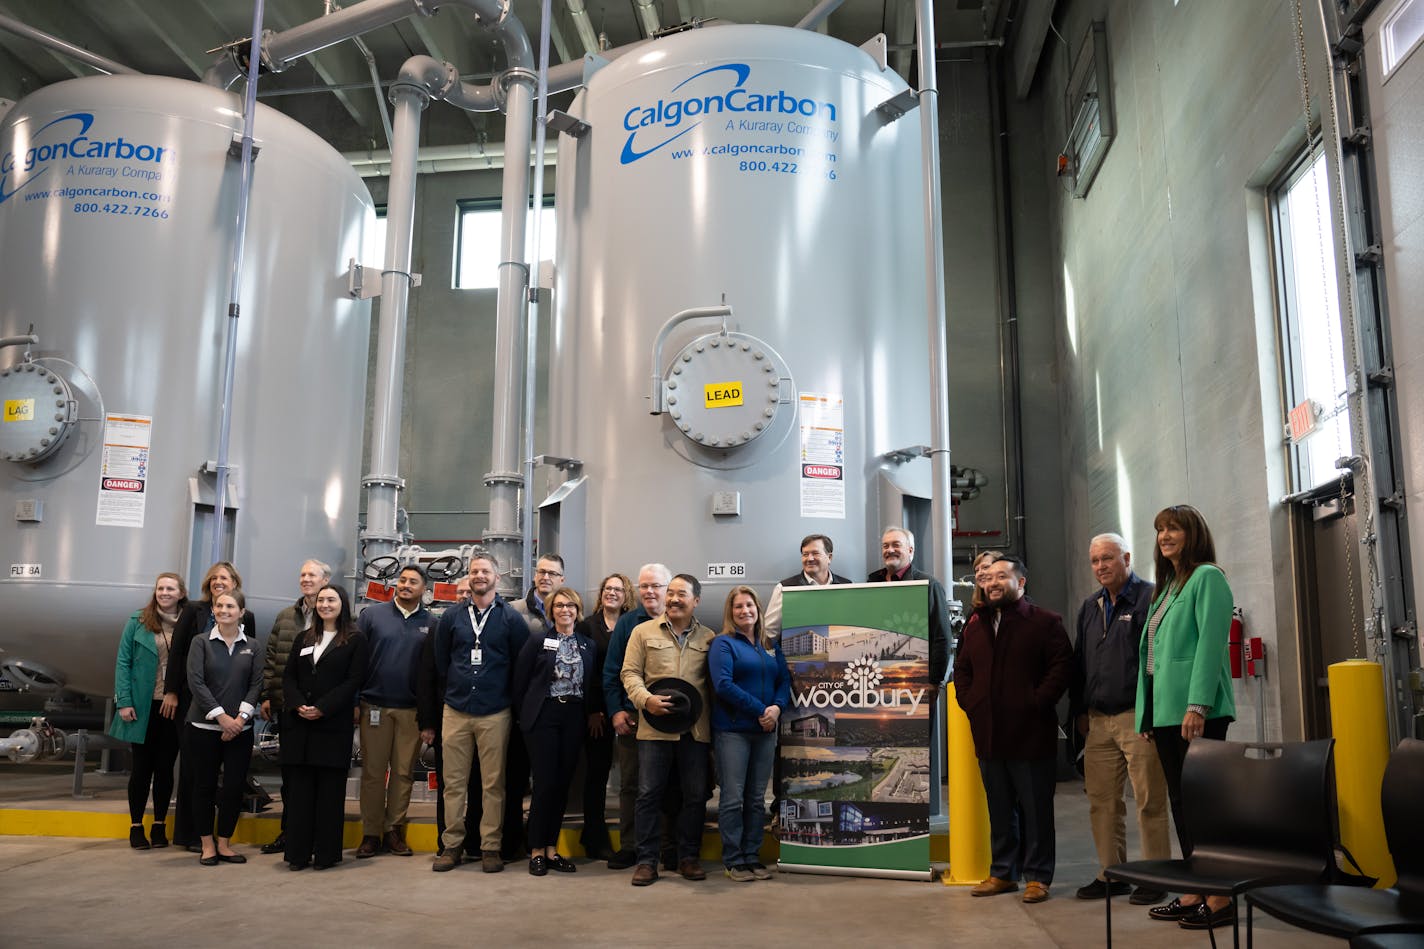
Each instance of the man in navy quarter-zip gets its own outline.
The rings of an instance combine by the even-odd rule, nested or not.
[[[1076,892],[1079,899],[1098,899],[1130,891],[1128,883],[1104,881],[1102,869],[1127,860],[1123,778],[1131,778],[1136,806],[1143,859],[1169,859],[1171,854],[1168,820],[1168,794],[1164,774],[1153,742],[1138,733],[1134,722],[1139,662],[1139,646],[1154,594],[1154,585],[1138,577],[1131,569],[1131,555],[1124,538],[1114,532],[1095,536],[1089,544],[1090,565],[1101,588],[1083,603],[1078,613],[1070,707],[1078,730],[1086,739],[1083,752],[1085,787],[1090,806],[1090,823],[1100,865],[1099,875]],[[1134,904],[1151,905],[1166,901],[1166,892],[1140,886],[1129,899]]]
[[[482,783],[480,833],[481,868],[486,872],[498,872],[504,868],[500,854],[504,811],[504,761],[511,723],[511,684],[514,659],[527,637],[527,624],[511,605],[497,597],[498,566],[493,556],[480,550],[469,561],[470,601],[445,611],[436,627],[433,654],[435,679],[445,681],[441,726],[445,774],[444,805],[447,824],[442,839],[443,852],[435,858],[432,869],[437,872],[453,870],[464,860],[467,785],[473,760],[478,755]]]

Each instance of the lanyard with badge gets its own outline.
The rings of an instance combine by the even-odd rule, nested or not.
[[[474,644],[471,650],[470,659],[471,666],[477,669],[482,665],[482,649],[480,642],[485,626],[494,608],[493,602],[485,611],[481,618],[471,603],[467,606],[474,632]]]

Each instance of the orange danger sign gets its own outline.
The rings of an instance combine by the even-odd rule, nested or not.
[[[707,409],[738,406],[743,405],[743,385],[739,380],[706,384],[704,388],[704,405]]]

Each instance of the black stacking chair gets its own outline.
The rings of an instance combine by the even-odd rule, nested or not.
[[[1398,877],[1396,886],[1387,890],[1345,885],[1292,885],[1267,887],[1247,894],[1247,926],[1249,947],[1253,906],[1294,926],[1339,938],[1350,938],[1358,935],[1394,932],[1424,934],[1424,820],[1419,817],[1419,793],[1424,787],[1424,741],[1405,738],[1390,757],[1382,782],[1381,801],[1386,838]],[[1416,944],[1424,946],[1424,935],[1418,935]]]
[[[1239,947],[1239,925],[1235,914],[1238,895],[1253,888],[1284,883],[1325,881],[1332,870],[1334,838],[1332,750],[1334,739],[1288,744],[1254,744],[1198,739],[1192,742],[1184,762],[1182,780],[1183,807],[1193,850],[1181,859],[1136,861],[1110,866],[1104,872],[1105,878],[1167,891],[1231,897],[1233,945]],[[1111,896],[1105,902],[1108,948],[1112,945]],[[1209,931],[1213,947],[1216,933]]]
[[[1349,940],[1349,949],[1424,949],[1424,935],[1413,933],[1377,933],[1357,936]]]

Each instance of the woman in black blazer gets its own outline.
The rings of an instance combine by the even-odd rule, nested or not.
[[[181,723],[186,721],[191,696],[186,675],[189,647],[196,637],[207,635],[214,626],[213,603],[220,594],[242,590],[241,578],[232,562],[220,561],[210,566],[201,583],[201,600],[191,600],[182,609],[174,626],[164,680],[164,695],[159,710],[161,716]],[[175,799],[173,845],[199,853],[198,835],[194,829],[191,808],[193,793],[193,780],[190,766],[189,731],[180,727],[177,790]],[[244,609],[240,620],[242,628],[256,638],[257,630],[254,614]]]
[[[574,631],[583,614],[580,594],[566,586],[553,591],[545,605],[552,628],[545,636],[531,636],[518,656],[514,670],[513,695],[519,724],[524,733],[531,763],[532,789],[528,828],[530,855],[529,873],[540,877],[552,869],[559,872],[575,872],[575,865],[556,851],[569,789],[585,735],[603,712],[595,703],[598,670],[595,644],[586,636]]]
[[[319,871],[340,862],[345,810],[345,787],[351,764],[356,698],[366,674],[368,655],[366,638],[357,630],[345,590],[329,584],[317,592],[315,604],[316,620],[295,642],[283,676],[283,718],[279,756],[284,772],[286,827],[285,858],[291,871],[301,870],[311,864]]]

